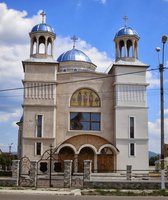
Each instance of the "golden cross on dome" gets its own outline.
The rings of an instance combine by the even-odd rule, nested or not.
[[[72,36],[71,39],[73,42],[73,48],[75,48],[75,44],[78,39],[74,34],[73,38]]]
[[[45,23],[45,18],[46,14],[43,10],[40,14],[42,17],[42,23]]]
[[[125,22],[125,28],[127,25],[128,17],[126,16],[123,17],[123,18]]]

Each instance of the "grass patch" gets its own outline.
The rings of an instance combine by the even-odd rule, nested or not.
[[[92,195],[109,196],[168,196],[168,190],[120,190],[116,189],[118,190],[110,189],[90,189],[86,190],[82,190],[81,193],[83,195]]]

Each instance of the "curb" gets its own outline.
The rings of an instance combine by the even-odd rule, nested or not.
[[[16,190],[14,189],[0,189],[0,193],[15,193],[19,194],[17,193],[22,194],[45,194],[60,195],[68,195],[81,196],[81,191],[80,189],[68,190],[63,190],[61,189],[56,191],[54,190],[43,190],[45,189],[41,190],[37,189],[38,190],[34,189],[22,189],[24,190],[20,189],[21,190],[17,189]]]

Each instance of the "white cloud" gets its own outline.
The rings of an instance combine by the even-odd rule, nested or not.
[[[3,89],[11,87],[17,87],[15,86],[21,85],[21,79],[23,78],[23,74],[22,65],[21,61],[28,57],[29,53],[29,38],[28,33],[31,31],[32,27],[40,21],[40,17],[39,14],[30,18],[27,17],[27,12],[25,11],[19,11],[12,9],[8,9],[6,4],[4,3],[0,3],[0,39],[1,37],[0,44],[1,53],[0,56],[0,89]]]
[[[168,109],[165,109],[164,114],[167,115],[168,113]]]
[[[3,44],[10,44],[8,45],[15,44],[20,44],[27,43],[28,39],[28,37],[27,33],[29,33],[34,25],[35,24],[37,24],[40,20],[40,16],[38,15],[31,17],[33,18],[28,18],[27,16],[27,12],[25,11],[20,11],[12,9],[8,9],[6,4],[4,3],[0,3],[0,39],[1,37],[0,43]]]
[[[27,11],[19,11],[12,9],[8,9],[5,3],[0,3],[0,47],[1,51],[0,58],[0,89],[22,86],[21,80],[23,79],[23,70],[21,61],[27,59],[29,56],[29,52],[30,46],[28,38],[29,38],[28,34],[34,25],[39,23],[40,19],[41,21],[39,14],[30,18],[27,17]],[[77,43],[77,48],[85,52],[98,67],[97,70],[103,72],[110,66],[111,61],[108,57],[105,52],[101,52],[97,49],[89,44],[85,41],[81,39]],[[65,37],[57,36],[55,47],[55,58],[57,59],[58,56],[65,51],[72,49],[72,42],[70,37]]]
[[[21,79],[23,79],[23,70],[21,61],[25,59],[29,53],[29,45],[23,44],[25,45],[14,44],[10,46],[0,45],[1,50],[0,59],[0,88],[3,89],[11,87],[17,87],[20,85],[21,87]]]
[[[160,75],[159,68],[158,70],[152,71],[147,71],[146,77],[147,79],[148,84],[149,82],[149,88],[159,88],[160,86]],[[164,84],[166,85],[168,83],[167,74],[166,75],[167,71],[165,69],[164,71]],[[165,67],[168,67],[168,61],[166,61],[166,63]]]
[[[16,128],[17,129],[18,129],[18,125],[16,123],[19,121],[13,121],[12,123],[12,127]]]
[[[157,119],[153,122],[148,122],[149,138],[149,149],[152,151],[159,153],[160,151],[160,139],[161,135],[160,130],[160,119]],[[168,118],[165,118],[164,121],[164,133],[165,143],[168,143],[168,131],[167,133],[168,127]]]
[[[0,122],[5,122],[19,118],[22,114],[22,108],[19,108],[14,111],[12,112],[0,112]]]
[[[159,81],[158,75],[159,71],[156,73],[150,71],[149,70],[146,74],[147,83],[149,83],[149,88],[158,88],[160,84],[160,79]]]

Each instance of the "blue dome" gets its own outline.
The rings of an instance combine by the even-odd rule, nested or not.
[[[119,37],[127,35],[130,35],[135,36],[139,38],[139,36],[137,32],[130,27],[124,26],[126,27],[122,27],[116,34],[115,37]]]
[[[36,25],[32,28],[31,32],[36,32],[41,31],[54,33],[55,35],[53,28],[45,23],[41,23]]]
[[[84,53],[81,51],[74,48],[73,49],[66,52],[65,52],[59,56],[57,60],[58,62],[67,61],[79,61],[92,62],[88,56]]]

